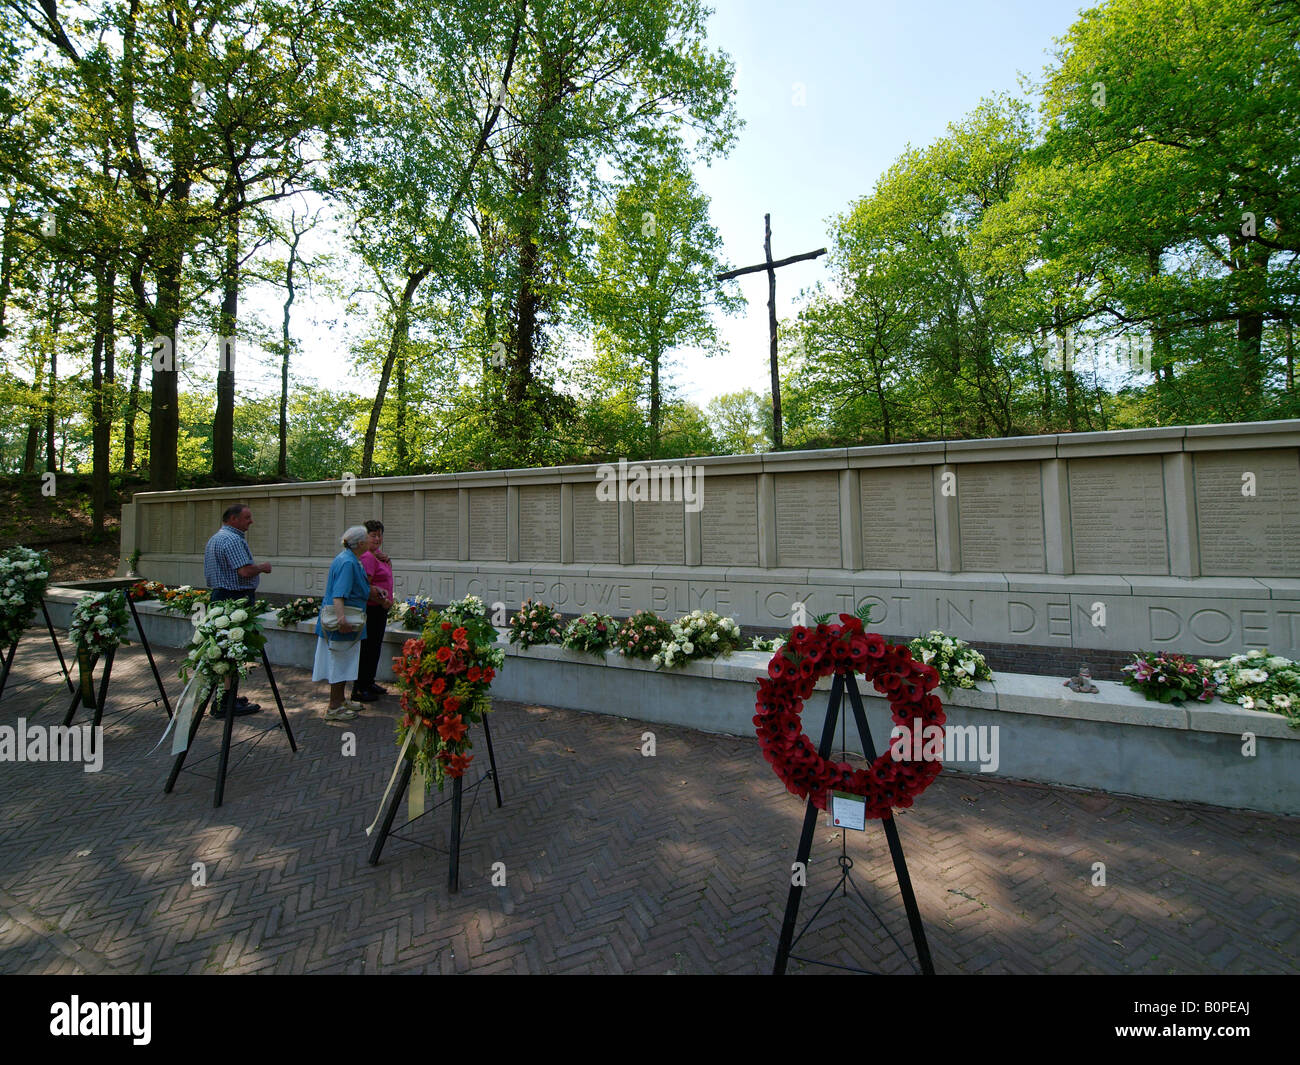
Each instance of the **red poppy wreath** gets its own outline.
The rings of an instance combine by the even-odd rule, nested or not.
[[[760,677],[754,722],[762,751],[788,790],[824,810],[831,791],[839,790],[865,797],[868,818],[885,818],[893,807],[908,807],[930,784],[943,768],[938,760],[895,759],[889,747],[868,769],[855,769],[847,764],[824,760],[802,727],[801,710],[821,676],[852,670],[872,681],[877,691],[889,698],[894,723],[913,729],[918,718],[923,729],[947,721],[940,699],[929,692],[940,682],[937,670],[912,658],[909,647],[888,644],[881,635],[865,632],[861,618],[841,613],[841,624],[819,624],[814,628],[795,626],[787,643],[770,659],[767,677]],[[910,745],[898,745],[906,754]]]

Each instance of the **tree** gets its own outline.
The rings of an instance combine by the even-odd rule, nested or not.
[[[658,456],[662,430],[661,367],[669,351],[684,345],[696,345],[710,353],[720,347],[712,311],[730,312],[739,308],[741,301],[731,285],[726,289],[714,279],[721,268],[719,257],[721,241],[708,219],[708,199],[699,192],[679,152],[669,152],[665,156],[638,162],[634,180],[617,191],[612,209],[597,221],[593,267],[581,285],[598,348],[614,350],[627,359],[645,362],[648,372],[648,411],[650,456]]]
[[[549,338],[571,309],[568,281],[581,241],[576,220],[600,198],[603,167],[619,171],[635,153],[668,149],[689,125],[701,155],[725,150],[734,134],[735,118],[730,105],[730,66],[724,54],[706,50],[704,11],[690,0],[652,0],[637,4],[617,4],[593,0],[539,0],[529,6],[518,76],[502,95],[506,112],[500,134],[492,143],[491,168],[479,192],[479,212],[490,216],[507,249],[508,302],[503,314],[493,316],[500,330],[503,401],[494,411],[506,463],[527,463],[539,459],[555,426],[550,409],[557,399],[541,378]]]
[[[1214,390],[1246,398],[1249,416],[1266,416],[1272,404],[1267,394],[1283,345],[1267,341],[1269,325],[1285,333],[1293,320],[1300,291],[1300,234],[1293,222],[1300,207],[1300,150],[1294,134],[1300,103],[1300,69],[1295,8],[1249,0],[1115,0],[1083,14],[1068,33],[1045,86],[1044,112],[1051,125],[1042,154],[1074,178],[1049,240],[1056,254],[1085,249],[1099,261],[1097,305],[1116,322],[1150,328],[1161,390],[1169,394],[1179,361],[1208,370],[1205,359],[1224,342],[1216,335],[1225,324],[1232,328],[1226,376],[1213,372]],[[1200,341],[1217,336],[1209,349]]]

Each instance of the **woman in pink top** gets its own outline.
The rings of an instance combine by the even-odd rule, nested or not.
[[[370,584],[370,594],[366,609],[366,635],[362,644],[359,671],[352,694],[352,700],[362,702],[372,702],[387,694],[387,690],[376,684],[376,674],[383,641],[388,611],[393,601],[394,583],[390,557],[382,550],[384,527],[379,520],[365,521],[365,527],[370,534],[370,549],[360,559]]]

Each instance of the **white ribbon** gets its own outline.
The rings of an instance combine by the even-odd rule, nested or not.
[[[418,723],[409,729],[400,751],[396,764],[385,791],[375,818],[366,829],[366,834],[370,836],[383,815],[408,749],[414,737],[423,727],[422,723]],[[420,783],[423,784],[422,777]]]
[[[184,721],[173,740],[172,754],[178,754],[187,749],[189,726],[197,700],[197,686],[202,677],[196,671],[182,693],[172,717],[160,740],[149,752],[150,755],[159,748],[183,716]]]

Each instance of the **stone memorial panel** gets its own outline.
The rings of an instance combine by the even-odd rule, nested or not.
[[[1068,464],[1069,499],[1075,573],[1167,575],[1169,570],[1162,459],[1157,455],[1132,455],[1121,463],[1105,458],[1071,459]]]
[[[1005,572],[1046,572],[1040,465],[1037,461],[961,465],[957,471],[956,486],[961,544],[961,566],[963,570]]]
[[[359,525],[364,525],[365,521],[379,518],[379,504],[373,493],[368,491],[354,495],[343,495],[344,505],[344,529],[340,529],[340,537],[346,528]]]
[[[932,468],[919,466],[895,469],[869,468],[860,471],[860,498],[864,570],[935,570],[937,566],[933,478]]]
[[[505,487],[471,489],[469,495],[469,552],[471,560],[505,560],[507,547],[507,503]]]
[[[290,497],[277,501],[277,541],[276,550],[278,555],[293,557],[302,555],[303,549],[302,526],[302,507],[299,497]]]
[[[150,504],[146,510],[147,522],[147,539],[148,551],[160,554],[170,553],[172,549],[171,542],[171,535],[168,518],[168,506],[164,504]]]
[[[681,565],[685,564],[684,527],[684,503],[680,501],[651,501],[633,503],[633,530],[634,560],[636,564],[662,564]]]
[[[573,488],[574,520],[574,562],[605,563],[619,563],[619,527],[617,502],[602,501],[596,497],[594,484],[579,482]]]
[[[170,505],[170,519],[172,527],[171,540],[173,553],[188,553],[194,550],[194,535],[192,509],[187,503],[176,503]]]
[[[309,496],[310,549],[313,556],[333,559],[341,549],[341,537],[346,528],[339,525],[335,494]]]
[[[382,493],[382,521],[384,525],[384,549],[389,555],[410,558],[414,553],[414,533],[413,520],[414,508],[413,497],[411,493],[403,491]]]
[[[702,541],[701,564],[717,566],[756,566],[758,562],[758,535],[757,480],[755,475],[706,477],[701,502]]]
[[[778,566],[785,567],[839,568],[842,564],[841,554],[838,474],[832,470],[805,473],[776,474],[775,479],[775,500]]]
[[[1195,495],[1203,576],[1300,576],[1300,463],[1294,450],[1279,449],[1194,454]]]
[[[423,500],[425,518],[423,556],[427,559],[449,559],[454,560],[459,558],[459,493],[455,490],[426,491]]]
[[[556,562],[560,561],[560,485],[526,485],[519,488],[519,561],[535,561]]]

